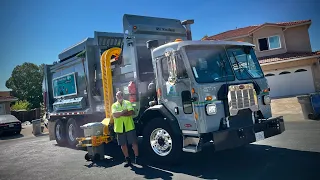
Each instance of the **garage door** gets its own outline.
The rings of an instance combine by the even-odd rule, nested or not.
[[[312,75],[312,71],[310,65],[305,67],[293,68],[275,71],[267,72],[266,71],[265,75],[268,81],[270,89],[271,89],[270,96],[273,97],[281,97],[292,96],[310,93],[315,91],[315,89]]]

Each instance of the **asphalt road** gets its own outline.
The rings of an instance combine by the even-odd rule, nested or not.
[[[299,180],[320,179],[320,121],[305,121],[294,121],[286,122],[286,131],[282,134],[248,146],[241,148],[220,152],[212,153],[210,147],[200,154],[184,154],[184,163],[180,166],[174,167],[155,165],[140,166],[124,168],[122,162],[123,158],[119,148],[115,146],[111,148],[110,153],[114,158],[102,162],[98,164],[92,164],[84,160],[85,151],[71,149],[57,146],[55,141],[49,141],[48,136],[36,137],[9,137],[5,140],[0,140],[0,179],[23,179],[27,180],[42,179],[47,179],[54,180],[61,179],[65,180],[78,179],[112,180],[129,179],[213,179],[224,180],[228,179],[237,180],[242,179],[246,180],[295,179]]]

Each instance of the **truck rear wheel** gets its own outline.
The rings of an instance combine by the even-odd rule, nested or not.
[[[64,123],[59,119],[58,119],[55,124],[55,129],[54,127],[55,131],[54,132],[56,141],[59,146],[64,146],[66,144],[66,140],[65,123]]]
[[[77,143],[76,138],[81,136],[81,130],[79,125],[76,121],[75,119],[70,118],[67,123],[66,134],[67,140],[70,147],[75,148]]]
[[[152,120],[146,125],[146,126],[144,130],[143,139],[143,147],[147,152],[148,156],[158,163],[175,164],[180,162],[179,159],[181,157],[182,149],[182,137],[174,133],[168,123],[161,118],[156,118]]]

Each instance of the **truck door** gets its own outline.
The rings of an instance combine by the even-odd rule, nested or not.
[[[181,130],[197,130],[195,121],[193,108],[191,100],[191,87],[190,80],[185,70],[185,66],[181,58],[177,55],[173,54],[171,58],[167,57],[162,57],[157,61],[158,73],[159,78],[157,78],[158,83],[161,91],[161,95],[160,102],[167,107],[167,108],[178,120]],[[179,74],[176,74],[178,69]]]

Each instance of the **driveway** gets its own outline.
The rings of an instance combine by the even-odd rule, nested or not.
[[[278,116],[283,115],[285,121],[295,121],[304,120],[304,116],[303,118],[301,107],[296,97],[291,97],[289,98],[273,99],[271,103],[272,112],[273,116]]]

